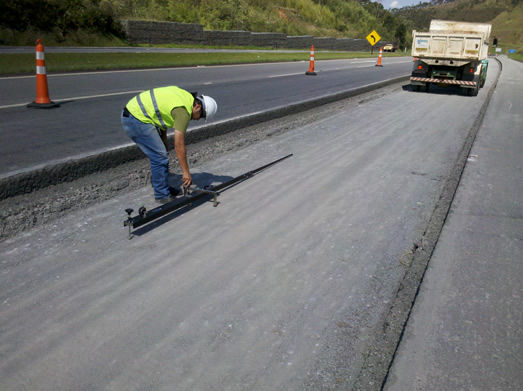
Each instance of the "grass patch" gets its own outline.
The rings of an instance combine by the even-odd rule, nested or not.
[[[517,52],[513,54],[508,54],[508,57],[514,60],[521,62],[523,62],[523,53],[519,52],[519,53]]]
[[[136,69],[166,67],[179,67],[205,65],[296,61],[309,61],[309,52],[293,53],[268,52],[228,53],[218,53],[46,53],[46,65],[48,73],[55,72],[85,71],[121,69]],[[35,54],[1,54],[0,59],[0,74],[31,74],[35,72]],[[315,60],[343,59],[377,57],[377,53],[363,52],[315,52]],[[399,56],[403,54],[387,54],[385,56]]]
[[[521,24],[523,20],[523,2],[510,11],[506,11],[497,16],[492,22],[492,31],[491,38],[496,37],[498,38],[498,46],[502,48],[502,53],[508,55],[509,58],[519,61],[523,61],[523,31],[521,28]],[[508,49],[515,49],[516,53],[512,54],[508,53]]]

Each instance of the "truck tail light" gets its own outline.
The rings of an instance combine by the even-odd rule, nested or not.
[[[469,72],[472,73],[474,73],[475,69],[474,68],[470,68]]]

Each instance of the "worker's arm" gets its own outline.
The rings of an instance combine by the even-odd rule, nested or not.
[[[180,131],[175,129],[174,132],[174,136],[175,152],[182,171],[182,183],[184,187],[189,187],[192,183],[192,178],[189,170],[189,166],[187,160],[185,143],[184,138],[184,133]]]

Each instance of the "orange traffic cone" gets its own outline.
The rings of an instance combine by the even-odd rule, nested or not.
[[[37,39],[36,54],[36,79],[37,95],[36,100],[31,103],[27,105],[27,107],[42,108],[49,108],[58,107],[59,104],[52,102],[49,97],[46,72],[44,48],[42,44],[40,39]]]
[[[377,64],[374,66],[378,66],[380,67],[384,66],[382,64],[382,57],[383,47],[380,47],[378,59]]]
[[[304,74],[308,75],[316,75],[316,73],[314,70],[314,45],[311,46],[310,59],[309,70]]]

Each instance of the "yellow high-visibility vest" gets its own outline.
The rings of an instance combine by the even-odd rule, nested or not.
[[[150,123],[163,129],[172,128],[174,125],[174,119],[171,113],[172,109],[176,107],[184,107],[191,118],[194,99],[192,93],[175,86],[162,87],[156,88],[143,92],[131,99],[126,106],[128,111],[137,119],[145,123]]]

